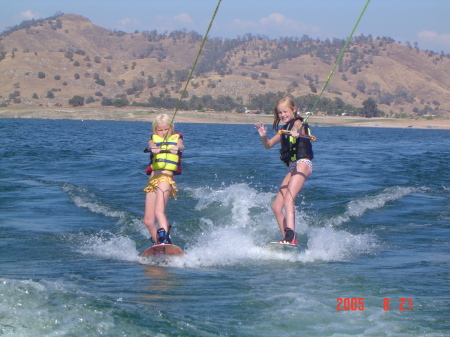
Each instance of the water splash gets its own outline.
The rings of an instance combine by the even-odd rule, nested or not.
[[[351,259],[358,255],[373,253],[379,245],[377,238],[372,234],[353,234],[346,231],[329,227],[325,228],[314,227],[314,220],[297,207],[296,211],[297,229],[300,235],[306,237],[304,244],[304,251],[300,253],[275,253],[264,247],[266,243],[274,240],[280,236],[276,222],[270,210],[270,205],[275,195],[274,193],[260,193],[246,184],[238,184],[216,190],[211,188],[192,189],[191,194],[199,200],[195,209],[203,211],[208,210],[208,214],[199,219],[198,226],[200,233],[195,237],[197,242],[191,242],[184,256],[164,261],[164,265],[179,267],[197,268],[202,267],[235,265],[253,263],[260,261],[283,261],[308,263],[316,261],[341,261]],[[232,215],[227,218],[227,212]]]
[[[114,299],[97,294],[90,294],[81,290],[78,285],[59,281],[50,281],[42,280],[38,282],[30,280],[20,280],[0,278],[0,330],[2,336],[13,336],[17,337],[26,336],[89,336],[114,335],[117,330],[116,319],[125,313],[119,308],[114,306]],[[138,335],[147,336],[155,335],[156,332],[144,331],[139,327],[131,323],[121,322],[120,329],[124,335],[134,336]]]
[[[244,183],[234,184],[227,187],[215,190],[211,188],[204,188],[188,189],[194,198],[199,199],[195,209],[201,211],[215,204],[219,205],[223,211],[231,207],[232,223],[240,223],[244,226],[251,221],[250,212],[253,208],[264,208],[270,203],[273,196],[273,193],[259,193],[254,189]]]
[[[359,255],[373,253],[380,244],[374,234],[352,234],[343,229],[338,229],[331,226],[316,226],[325,220],[323,218],[313,219],[301,210],[306,201],[296,208],[297,231],[304,239],[302,243],[304,250],[300,253],[275,253],[265,248],[266,243],[281,238],[277,224],[269,207],[276,193],[259,192],[245,183],[241,183],[215,189],[208,187],[188,190],[192,198],[197,199],[195,210],[203,214],[192,228],[195,233],[190,234],[188,246],[184,247],[186,256],[174,258],[157,263],[163,265],[184,268],[197,268],[215,266],[223,266],[254,263],[258,261],[284,261],[310,263],[316,261],[342,261],[351,259]],[[103,231],[92,235],[81,235],[78,239],[79,244],[77,251],[83,254],[90,254],[107,258],[144,263],[149,261],[140,259],[135,240],[123,234],[123,229],[119,227],[119,232]],[[123,227],[130,226],[125,222],[134,221],[142,234],[149,235],[143,223],[130,217],[128,213],[101,202],[96,196],[85,189],[67,184],[63,187],[75,204],[108,217],[118,218]],[[408,188],[394,188],[372,197],[367,197],[350,202],[345,213],[327,221],[332,224],[341,223],[352,216],[360,216],[369,209],[381,207],[389,200],[395,200],[414,191]]]
[[[97,234],[88,236],[83,235],[77,239],[81,242],[76,250],[81,254],[92,255],[126,261],[139,261],[138,257],[139,253],[136,247],[136,242],[130,238],[112,233],[107,231],[102,231]]]
[[[380,193],[372,196],[368,196],[351,201],[348,203],[346,212],[340,215],[336,216],[332,218],[327,221],[331,226],[338,226],[346,222],[350,221],[352,217],[360,217],[369,210],[379,209],[383,207],[387,202],[400,199],[410,194],[418,191],[419,188],[394,186],[385,189]]]
[[[69,196],[71,201],[78,207],[87,209],[93,213],[102,215],[106,217],[116,219],[117,221],[116,225],[122,233],[131,228],[132,230],[140,232],[144,236],[149,236],[148,230],[143,225],[142,220],[126,211],[120,210],[117,205],[113,205],[105,203],[97,196],[86,188],[66,183],[62,185],[62,190]]]

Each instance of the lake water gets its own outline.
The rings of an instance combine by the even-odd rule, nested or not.
[[[304,251],[299,254],[272,253],[264,247],[267,242],[281,239],[270,207],[286,169],[279,159],[278,148],[265,150],[253,125],[176,124],[176,131],[184,134],[186,149],[183,159],[183,174],[176,178],[179,191],[178,200],[170,200],[167,209],[173,241],[185,250],[186,256],[156,263],[141,260],[139,254],[150,245],[148,233],[142,221],[148,157],[143,151],[151,131],[151,123],[99,121],[0,119],[0,336],[448,336],[450,329],[449,263],[450,259],[450,131],[379,128],[313,127],[311,132],[316,136],[314,170],[296,201],[297,229]]]

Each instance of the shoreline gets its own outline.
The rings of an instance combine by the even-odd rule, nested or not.
[[[141,121],[144,122],[151,122],[156,114],[162,113],[173,114],[173,110],[158,110],[130,107],[120,109],[116,108],[103,107],[99,108],[84,108],[41,107],[39,108],[16,108],[12,109],[4,108],[0,109],[0,118],[54,119],[85,120]],[[441,129],[450,130],[450,119],[438,118],[429,119],[391,118],[382,117],[374,118],[369,118],[350,116],[322,116],[312,115],[309,119],[310,127],[319,126],[373,127],[390,128]],[[273,120],[273,115],[263,115],[227,112],[214,112],[178,111],[175,117],[175,123],[202,123],[225,124],[254,124],[260,122],[271,125]]]

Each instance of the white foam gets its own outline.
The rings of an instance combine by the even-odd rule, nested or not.
[[[189,189],[191,195],[199,200],[195,209],[205,214],[192,228],[197,232],[190,235],[188,245],[184,248],[186,255],[157,262],[160,264],[179,267],[196,268],[214,266],[222,266],[253,263],[257,261],[291,261],[309,263],[316,261],[341,261],[351,259],[361,254],[372,254],[379,245],[376,236],[372,234],[353,234],[329,225],[339,223],[338,219],[353,216],[361,216],[366,210],[381,207],[389,200],[394,200],[413,192],[415,189],[401,188],[388,189],[375,196],[363,198],[350,203],[345,213],[332,219],[326,226],[317,226],[323,219],[313,220],[298,207],[296,211],[297,231],[301,236],[306,234],[307,239],[303,244],[304,251],[300,253],[276,253],[265,248],[266,243],[281,238],[276,222],[270,208],[275,193],[261,193],[244,183],[216,189],[208,188]],[[115,259],[148,263],[148,260],[142,260],[136,247],[136,242],[119,232],[115,233],[103,231],[97,234],[81,238],[81,242],[78,251],[84,254],[90,254]],[[134,219],[145,235],[149,234],[142,223]],[[98,207],[104,215],[113,214],[107,208]],[[80,192],[84,204],[91,204],[85,196]],[[92,204],[98,206],[98,202],[94,197]]]
[[[107,258],[129,261],[139,261],[139,253],[136,247],[136,243],[130,238],[104,231],[102,231],[95,235],[87,237],[86,236],[83,242],[77,249],[78,252],[84,254],[90,254]]]
[[[64,184],[62,188],[64,192],[68,194],[71,198],[72,202],[77,206],[81,208],[85,208],[90,210],[91,212],[104,215],[108,217],[118,218],[122,218],[126,216],[126,213],[123,211],[115,210],[109,205],[101,203],[96,196],[85,188],[76,186],[71,184]]]
[[[113,206],[102,202],[96,195],[85,188],[66,183],[62,187],[63,191],[68,195],[73,203],[78,207],[87,209],[93,213],[99,214],[109,218],[117,219],[117,225],[122,228],[131,227],[139,232],[143,235],[149,237],[148,230],[141,224],[143,224],[142,220],[137,218],[125,211],[118,210]]]
[[[381,193],[371,196],[367,196],[351,201],[348,203],[346,212],[340,215],[334,217],[329,220],[329,223],[334,226],[338,226],[346,222],[350,221],[352,217],[361,217],[366,211],[382,208],[389,201],[398,200],[410,194],[418,191],[418,188],[408,187],[396,186],[384,189]]]
[[[0,278],[0,319],[1,335],[18,337],[27,336],[55,336],[76,335],[83,336],[93,332],[97,335],[107,335],[115,325],[114,320],[114,313],[96,310],[95,305],[98,301],[98,295],[92,296],[62,282],[51,282],[43,280],[38,282],[30,280],[19,280]],[[130,325],[126,329],[131,331],[135,329]]]
[[[205,188],[189,189],[192,193],[194,197],[198,199],[196,210],[203,210],[216,203],[223,207],[227,207],[231,206],[232,219],[234,223],[240,223],[244,225],[250,221],[249,213],[252,208],[257,208],[266,207],[271,201],[273,194],[271,193],[259,193],[254,189],[243,183],[238,184],[234,184],[224,188],[216,190],[209,188]]]

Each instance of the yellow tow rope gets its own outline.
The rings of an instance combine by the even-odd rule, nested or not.
[[[222,0],[218,0],[218,2],[208,27],[205,35],[202,41],[198,52],[194,62],[183,90],[181,95],[177,103],[174,114],[171,121],[171,126],[178,111],[183,98],[184,98],[185,94],[187,90],[187,87],[192,77],[193,73],[198,61],[203,48],[208,36],[210,30],[214,21],[216,15],[218,11],[221,1]]]
[[[354,26],[351,32],[346,41],[346,42],[341,51],[325,83],[311,110],[311,112],[313,112],[323,93],[331,79],[332,75],[333,75],[336,68],[342,58],[347,47],[360,21],[370,1],[371,0],[367,0],[367,1],[362,11],[359,16],[357,21]],[[306,123],[310,115],[307,115],[305,119],[304,118],[304,123]]]

